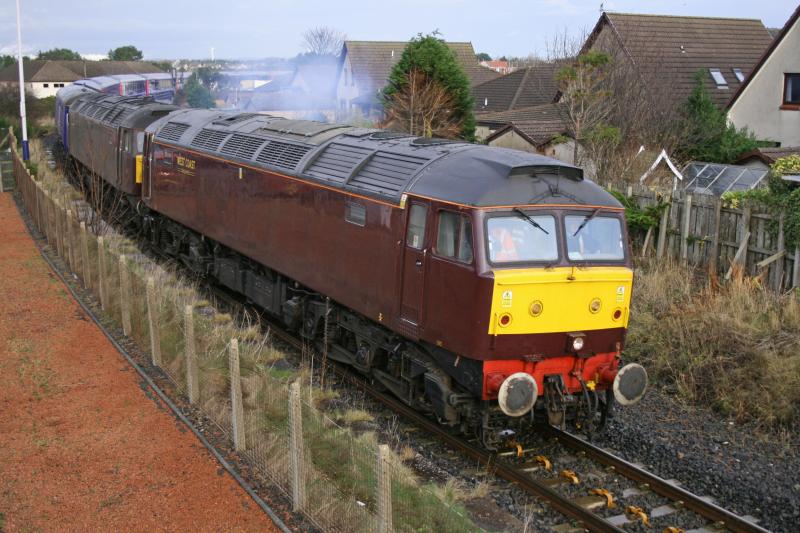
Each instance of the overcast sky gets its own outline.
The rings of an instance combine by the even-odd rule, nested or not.
[[[547,44],[554,34],[568,32],[576,36],[592,28],[599,16],[601,3],[597,0],[362,0],[189,0],[138,0],[134,1],[84,0],[69,2],[58,0],[20,0],[22,7],[23,52],[31,53],[56,47],[66,47],[84,54],[104,54],[111,48],[131,43],[143,51],[146,59],[209,57],[212,45],[217,58],[291,57],[302,50],[302,32],[308,28],[325,25],[339,29],[355,40],[406,40],[421,32],[426,33],[438,29],[446,40],[472,42],[477,52],[486,52],[493,56],[507,55],[526,56],[530,53],[546,54]],[[604,9],[622,12],[757,18],[769,27],[782,27],[797,5],[796,0],[605,0]],[[0,0],[0,53],[13,53],[17,50],[14,0]]]

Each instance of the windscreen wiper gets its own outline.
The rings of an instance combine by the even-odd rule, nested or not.
[[[595,217],[602,208],[596,208],[591,214],[586,216],[574,233],[572,236],[577,236],[577,235],[585,226],[589,221]]]
[[[517,213],[527,220],[531,224],[535,227],[539,229],[544,233],[549,235],[549,232],[546,230],[538,223],[532,218],[520,209],[515,207],[513,211]]]

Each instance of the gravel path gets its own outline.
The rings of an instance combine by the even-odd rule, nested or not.
[[[0,195],[0,353],[0,490],[0,528],[4,531],[150,530],[245,531],[278,531],[268,518],[198,442],[164,407],[149,396],[137,375],[75,303],[59,280],[51,273],[26,232],[10,194]]]
[[[720,505],[739,514],[758,517],[761,526],[776,532],[795,532],[800,530],[800,438],[793,436],[767,435],[753,427],[727,422],[711,411],[693,406],[684,406],[666,393],[650,389],[640,404],[619,410],[605,432],[596,442],[664,477],[676,479],[687,489],[697,494],[713,497]]]

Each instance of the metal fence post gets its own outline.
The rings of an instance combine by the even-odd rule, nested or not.
[[[302,471],[304,463],[302,417],[302,409],[300,391],[300,381],[296,380],[289,386],[289,411],[290,433],[290,453],[293,511],[298,511],[302,509],[306,506],[304,477]]]
[[[187,391],[190,404],[196,403],[199,399],[199,394],[198,367],[196,355],[196,350],[194,328],[194,314],[192,305],[185,305],[184,322],[186,366]]]
[[[131,295],[131,287],[129,273],[124,254],[120,254],[118,263],[120,282],[120,308],[123,331],[124,335],[130,336],[132,328],[131,323],[131,311],[130,307]]]
[[[151,346],[151,354],[152,364],[157,367],[162,367],[159,327],[157,316],[158,311],[155,293],[155,285],[153,277],[148,277],[146,284],[146,294],[148,318]]]
[[[388,445],[382,444],[378,446],[376,475],[377,481],[377,529],[378,533],[391,533],[393,530],[392,515],[392,489],[391,485],[392,477],[391,473],[390,450]]]
[[[89,263],[88,242],[86,225],[84,221],[81,221],[80,226],[80,232],[81,248],[83,267],[83,284],[86,289],[91,288],[91,267]]]
[[[102,236],[97,236],[98,260],[98,290],[100,298],[101,307],[104,312],[107,308],[105,285],[105,276],[106,278],[105,265],[104,240]]]
[[[237,451],[244,451],[246,447],[244,427],[244,419],[240,372],[238,340],[234,338],[230,340],[229,353],[229,358],[231,387],[230,391],[231,395],[232,429],[234,448]]]

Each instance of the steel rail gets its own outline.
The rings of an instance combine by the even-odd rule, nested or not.
[[[648,489],[659,495],[681,504],[701,516],[736,533],[770,533],[767,529],[761,527],[668,481],[574,435],[549,425],[542,425],[542,432],[557,439],[568,448],[584,453],[599,463],[609,467],[613,467],[616,472],[640,484],[646,484]]]

